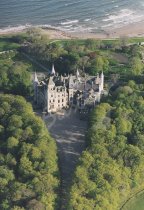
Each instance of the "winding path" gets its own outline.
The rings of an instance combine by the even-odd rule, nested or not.
[[[76,165],[78,161],[78,159],[82,152],[85,148],[85,134],[87,126],[87,122],[79,120],[79,115],[73,110],[68,110],[70,111],[65,111],[65,113],[58,113],[50,116],[45,119],[45,121],[51,134],[56,140],[58,148],[59,160],[60,164],[61,176],[61,206],[60,210],[66,210],[67,198],[68,190],[71,184],[72,179]]]

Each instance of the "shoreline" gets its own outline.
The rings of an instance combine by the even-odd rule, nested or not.
[[[43,26],[37,27],[35,28],[39,28],[42,33],[43,34],[48,35],[50,39],[114,39],[124,37],[132,38],[133,37],[144,37],[144,21],[142,22],[136,23],[132,23],[128,25],[126,25],[120,28],[110,29],[104,30],[100,32],[68,32],[53,28],[54,27],[45,27]],[[29,28],[34,28],[34,26],[32,26],[26,27],[22,26],[20,27],[12,27],[10,28],[0,29],[0,36],[7,35],[13,35],[26,32]]]

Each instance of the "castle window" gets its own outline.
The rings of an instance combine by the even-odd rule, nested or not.
[[[55,102],[55,100],[52,101]]]
[[[62,102],[64,102],[64,99],[62,99]]]
[[[53,97],[53,95],[50,96]]]
[[[60,100],[58,100],[58,103],[60,103]]]
[[[50,109],[54,109],[54,105],[52,105],[51,104]]]

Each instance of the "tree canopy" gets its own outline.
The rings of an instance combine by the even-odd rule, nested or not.
[[[28,97],[31,93],[32,86],[31,75],[29,71],[29,66],[25,63],[19,60],[14,61],[13,59],[17,56],[17,53],[15,52],[11,52],[13,53],[7,53],[0,55],[0,91],[4,92],[5,93],[9,93],[16,94],[24,96],[28,95]]]
[[[19,96],[7,95],[0,94],[0,99],[0,202],[0,209],[5,210],[11,209],[15,210],[32,209],[43,210],[47,209],[51,210],[56,209],[58,201],[58,196],[57,196],[59,184],[59,175],[57,161],[57,153],[55,141],[51,137],[48,132],[42,120],[38,117],[34,115],[31,105],[25,101],[25,99]]]
[[[67,209],[104,210],[118,210],[125,201],[134,193],[140,190],[144,189],[144,167],[143,163],[144,159],[144,135],[143,131],[144,125],[144,116],[141,114],[144,113],[144,85],[135,83],[134,81],[129,81],[128,83],[122,86],[113,92],[111,97],[107,98],[105,102],[98,105],[92,113],[90,118],[88,134],[87,135],[88,148],[83,154],[76,170],[72,186],[70,191],[69,208]]]

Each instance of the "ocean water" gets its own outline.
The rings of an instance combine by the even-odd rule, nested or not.
[[[33,25],[36,26],[41,26],[50,27],[66,31],[75,32],[96,32],[106,30],[112,28],[118,28],[122,26],[127,25],[134,22],[139,22],[144,21],[144,0],[0,0],[0,31],[5,30],[17,29],[29,27]]]

